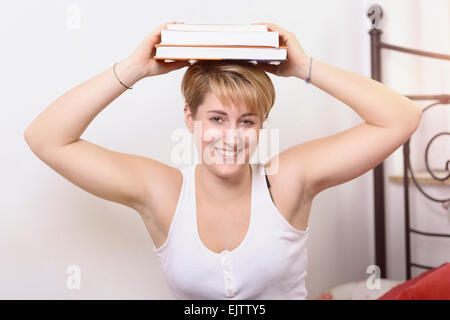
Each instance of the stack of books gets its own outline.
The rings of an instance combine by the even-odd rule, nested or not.
[[[283,61],[287,60],[287,46],[279,46],[279,36],[278,32],[268,31],[267,26],[258,24],[254,25],[248,24],[241,25],[235,24],[168,24],[166,29],[161,30],[161,42],[155,45],[156,51],[154,59],[169,62],[180,60],[247,60],[256,63],[260,62],[274,64],[278,64]]]

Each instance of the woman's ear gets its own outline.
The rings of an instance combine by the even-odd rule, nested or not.
[[[185,118],[185,122],[187,127],[189,131],[193,133],[194,129],[194,120],[191,113],[191,110],[188,104],[185,104],[184,108]]]

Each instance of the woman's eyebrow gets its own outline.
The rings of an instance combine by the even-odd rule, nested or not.
[[[211,110],[206,113],[216,113],[224,115],[227,115],[227,113],[220,110]]]
[[[206,113],[217,113],[223,115],[225,115],[226,117],[227,113],[226,112],[219,110],[211,110]],[[240,116],[241,117],[254,116],[258,116],[256,114],[252,113],[245,113]]]
[[[257,116],[257,114],[251,113],[245,113],[241,115],[241,117],[252,116]]]

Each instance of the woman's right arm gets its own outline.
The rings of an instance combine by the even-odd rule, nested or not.
[[[140,156],[116,152],[112,151],[80,138],[82,134],[90,123],[102,110],[127,89],[120,83],[114,74],[112,66],[103,72],[73,88],[57,99],[34,119],[25,131],[24,136],[26,141],[33,153],[49,166],[65,178],[86,191],[102,198],[129,206],[139,212],[149,203],[159,181],[165,181],[173,172],[173,168],[153,159]],[[120,61],[115,68],[118,78],[126,85],[130,87],[142,78],[166,73],[189,65],[188,61],[167,63],[153,59],[154,55],[154,45],[160,41],[161,29],[165,28],[166,23],[156,29],[142,41],[129,57]]]

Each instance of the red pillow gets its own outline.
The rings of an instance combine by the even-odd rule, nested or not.
[[[443,295],[447,294],[445,299],[449,299],[448,294],[450,289],[450,285],[448,281],[450,281],[450,263],[443,263],[440,267],[428,270],[422,273],[418,276],[407,281],[393,288],[377,299],[379,300],[410,299],[422,299],[418,297],[418,292],[421,292],[420,297],[424,293],[430,295],[431,293],[434,297],[437,294]],[[427,283],[431,283],[432,281],[437,287],[431,291],[427,284]],[[434,291],[441,287],[443,291],[438,290],[439,292]],[[433,276],[435,272],[439,272],[436,277]],[[430,282],[427,279],[432,276],[434,278],[430,278]],[[424,283],[419,284],[423,279]],[[430,298],[434,300],[439,298]]]
[[[420,280],[415,284],[404,290],[395,298],[398,300],[450,300],[450,263],[447,263],[436,270],[427,276]]]
[[[396,286],[377,299],[378,300],[392,300],[396,299],[397,295],[404,290],[411,286],[415,284],[420,280],[430,274],[436,270],[437,270],[437,268],[435,269],[431,269],[426,271],[422,273],[416,277],[412,278],[407,281]]]

